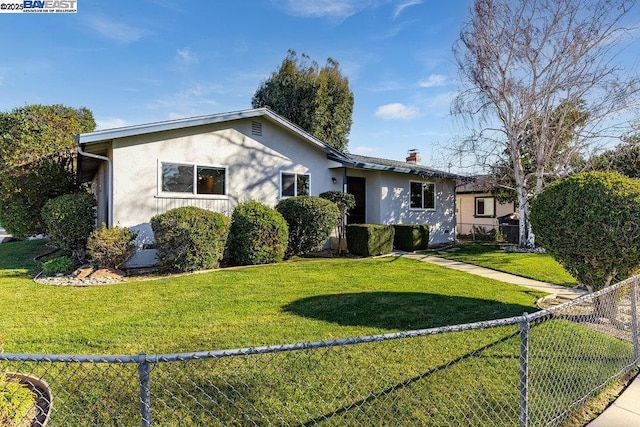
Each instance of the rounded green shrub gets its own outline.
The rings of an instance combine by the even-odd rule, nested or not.
[[[0,223],[11,234],[20,238],[46,233],[45,224],[41,212],[47,201],[61,195],[76,192],[78,188],[75,181],[75,176],[67,164],[72,162],[57,161],[46,158],[27,166],[0,171]]]
[[[320,247],[328,238],[340,215],[338,208],[335,203],[323,198],[311,196],[299,196],[280,200],[276,207],[288,224],[289,232],[289,240],[286,255],[290,256],[306,254]]]
[[[630,276],[640,264],[640,180],[632,179],[616,173],[590,172],[577,174],[557,182],[549,186],[535,198],[532,204],[530,218],[537,243],[543,247],[577,279],[592,290],[598,290]]]
[[[95,221],[95,208],[96,202],[92,195],[87,193],[76,193],[63,195],[48,201],[44,206],[41,212],[49,238],[58,248],[72,252],[73,258],[82,261],[85,257],[86,246],[88,238],[94,227]]]
[[[87,253],[90,260],[100,267],[105,268],[118,268],[128,260],[135,253],[136,249],[135,240],[138,234],[126,228],[117,226],[108,228],[103,223],[100,228],[93,231],[89,237],[87,244]]]
[[[7,377],[6,375],[0,373],[0,426],[17,426],[26,425],[24,420],[28,420],[34,411],[36,401],[35,396],[28,387],[22,384],[16,379]]]
[[[75,266],[74,261],[70,258],[65,256],[61,256],[47,261],[43,264],[43,274],[47,276],[53,276],[59,274],[68,274],[73,271]]]
[[[229,252],[235,264],[242,265],[253,265],[279,262],[283,260],[288,240],[288,226],[282,215],[276,210],[257,201],[250,201],[239,204],[233,211],[231,222]]]
[[[161,269],[171,271],[191,271],[217,268],[223,255],[230,227],[230,219],[222,214],[195,207],[179,207],[155,216],[151,218],[151,224],[155,237],[158,258]]]

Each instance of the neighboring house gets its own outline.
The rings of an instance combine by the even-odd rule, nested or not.
[[[490,176],[481,175],[462,180],[459,180],[456,189],[456,205],[457,231],[458,235],[472,235],[476,233],[488,233],[492,230],[497,230],[499,225],[498,218],[513,214],[516,210],[515,203],[502,203],[498,202],[491,192],[492,186]]]
[[[458,176],[413,163],[359,156],[340,152],[268,109],[249,110],[98,131],[78,135],[79,172],[83,182],[89,182],[97,200],[97,219],[99,223],[129,227],[138,232],[138,252],[130,262],[130,267],[155,264],[154,238],[150,225],[150,217],[179,206],[195,206],[229,215],[240,201],[257,200],[273,206],[282,198],[299,195],[316,195],[329,190],[347,191],[355,195],[357,204],[348,221],[352,223],[425,223],[431,226],[430,243],[435,244],[451,241],[455,238],[455,180]]]

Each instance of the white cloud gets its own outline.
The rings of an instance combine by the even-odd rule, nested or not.
[[[121,118],[117,118],[109,117],[110,118],[100,119],[96,120],[96,129],[99,130],[118,128],[128,126],[131,124],[126,120]]]
[[[281,5],[288,13],[296,16],[313,17],[327,17],[345,19],[361,11],[374,4],[380,2],[373,0],[274,0],[276,4]]]
[[[171,109],[171,114],[184,115],[183,117],[201,114],[206,114],[211,112],[211,106],[215,106],[219,103],[214,99],[214,95],[218,95],[224,92],[224,87],[216,85],[205,85],[195,84],[187,88],[179,91],[174,94],[160,98],[148,105],[149,109],[166,108]]]
[[[130,43],[138,40],[150,34],[150,32],[143,29],[130,26],[124,23],[114,21],[109,19],[109,18],[97,16],[89,16],[86,21],[90,28],[104,37],[114,40],[121,43]]]
[[[351,150],[350,151],[355,154],[364,155],[372,154],[377,150],[373,147],[367,146],[360,145],[362,146],[358,146]]]
[[[419,86],[423,88],[427,88],[444,86],[449,84],[449,80],[448,76],[440,74],[431,74],[425,79],[420,80],[418,83]]]
[[[458,91],[448,91],[432,97],[427,100],[426,104],[429,108],[447,110],[448,115],[448,110],[455,97],[458,95]]]
[[[414,118],[418,116],[419,110],[415,107],[410,106],[406,106],[400,103],[394,103],[381,106],[377,109],[375,114],[376,116],[385,120],[409,120]]]
[[[198,59],[196,55],[192,53],[189,47],[184,48],[176,50],[176,61],[184,65],[194,64],[198,63]]]
[[[411,6],[417,5],[422,3],[422,0],[408,0],[397,6],[394,12],[393,17],[394,20],[407,8]]]

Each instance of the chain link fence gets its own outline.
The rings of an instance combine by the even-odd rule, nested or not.
[[[91,356],[0,354],[0,372],[19,372],[47,382],[53,397],[39,391],[42,414],[50,411],[49,426],[169,426],[182,425],[237,426],[258,425],[301,426],[318,424],[348,426],[374,425],[555,426],[564,421],[610,383],[635,370],[639,360],[637,293],[640,275],[554,308],[511,318],[461,325],[329,341],[184,354],[119,356]],[[41,417],[31,425],[43,425]]]

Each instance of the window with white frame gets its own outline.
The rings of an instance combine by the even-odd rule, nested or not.
[[[475,197],[475,217],[495,217],[495,197]]]
[[[285,172],[281,172],[281,197],[306,196],[310,195],[310,175],[306,174],[302,174]]]
[[[415,209],[435,209],[435,198],[436,194],[435,189],[435,184],[428,182],[410,182],[410,208]]]
[[[182,193],[198,195],[226,195],[226,168],[221,167],[205,166],[193,164],[185,164],[169,163],[161,162],[161,192]]]

